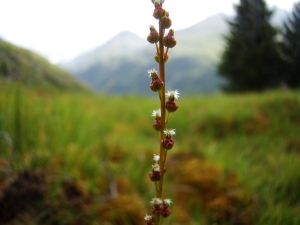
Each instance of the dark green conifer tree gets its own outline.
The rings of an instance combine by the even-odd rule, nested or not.
[[[294,88],[300,88],[300,1],[294,4],[292,15],[284,25],[284,30],[282,42],[281,47],[283,58],[287,66],[284,73],[285,75],[285,82],[289,87]]]
[[[282,80],[282,62],[278,50],[278,45],[275,40],[277,33],[276,29],[269,22],[272,12],[266,8],[266,4],[264,0],[240,0],[240,3],[234,6],[237,14],[233,20],[228,22],[230,26],[230,34],[225,37],[226,43],[227,44],[223,53],[218,69],[219,74],[228,80],[227,85],[223,87],[225,91],[252,91],[261,90],[279,85]]]

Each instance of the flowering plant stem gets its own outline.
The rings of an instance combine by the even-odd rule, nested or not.
[[[160,33],[159,42],[159,53],[158,51],[159,59],[159,64],[160,78],[163,82],[165,85],[165,72],[164,51],[163,41],[164,33],[164,29],[160,18],[159,23],[159,35]],[[164,131],[166,127],[166,123],[165,102],[165,86],[164,84],[160,92],[161,114],[161,124],[160,137],[160,141],[163,140],[164,136],[163,129]],[[160,147],[160,162],[161,168],[164,168],[165,160],[166,162],[166,157],[165,150],[161,144]],[[162,173],[162,176],[159,182],[159,188],[157,194],[157,198],[162,198],[162,193],[163,183],[164,173]]]
[[[175,129],[167,129],[166,125],[168,121],[170,112],[174,112],[178,109],[178,105],[175,103],[175,99],[178,99],[180,93],[176,90],[168,91],[166,94],[165,83],[166,85],[165,64],[168,59],[168,54],[169,48],[173,48],[176,44],[176,41],[174,37],[174,30],[170,29],[168,34],[165,37],[165,30],[171,27],[172,22],[169,17],[169,13],[165,11],[162,7],[164,0],[151,0],[155,8],[153,14],[154,18],[158,19],[159,23],[159,32],[157,32],[154,26],[150,26],[150,32],[147,39],[151,44],[155,44],[156,50],[155,59],[159,64],[159,77],[156,69],[149,70],[148,72],[152,79],[152,80],[149,86],[152,91],[157,92],[160,100],[160,108],[153,111],[152,115],[155,119],[152,126],[157,131],[159,131],[159,140],[160,150],[159,155],[154,154],[154,159],[155,163],[152,167],[152,171],[149,174],[149,179],[155,183],[156,196],[151,201],[151,211],[153,215],[145,215],[146,225],[162,225],[164,218],[168,217],[171,213],[170,206],[172,202],[170,198],[163,199],[163,189],[164,175],[166,171],[165,164],[166,166],[167,152],[173,147],[174,143],[171,135],[175,135]]]

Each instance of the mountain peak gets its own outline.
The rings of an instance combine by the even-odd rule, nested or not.
[[[122,31],[115,35],[111,40],[117,38],[135,38],[139,39],[139,37],[137,35],[130,31],[124,30],[126,31]]]
[[[216,32],[219,32],[220,25],[221,23],[221,27],[226,27],[226,20],[228,17],[229,16],[223,13],[219,13],[208,17],[201,21],[195,24],[184,30],[182,30],[186,33],[192,33],[193,35],[197,34],[201,34],[203,36],[207,31],[216,30]],[[205,33],[203,33],[204,31]]]
[[[122,51],[130,51],[135,50],[139,48],[145,44],[145,41],[143,40],[135,34],[129,31],[122,31],[116,35],[105,44],[105,46],[101,46],[99,49],[104,50],[104,47],[107,48],[111,48],[109,47],[117,48],[115,47],[122,49]]]
[[[139,37],[135,34],[129,31],[123,31],[113,36],[109,41],[95,49],[82,55],[81,55],[72,61],[63,66],[68,69],[73,68],[73,70],[82,71],[86,70],[87,68],[95,63],[99,63],[100,61],[111,60],[111,58],[127,57],[145,46],[147,42]]]

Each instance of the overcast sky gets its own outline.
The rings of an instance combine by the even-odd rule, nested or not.
[[[46,57],[53,62],[57,62],[61,60],[70,60],[79,54],[101,45],[118,33],[125,30],[131,31],[144,38],[148,35],[149,25],[156,25],[156,20],[152,17],[153,7],[151,0],[41,0],[0,0],[0,37],[17,45],[33,50]],[[164,8],[170,12],[170,17],[173,22],[172,28],[176,30],[183,29],[201,21],[209,16],[222,12],[227,14],[234,15],[233,4],[239,2],[238,0],[165,0]],[[295,0],[266,0],[269,7],[276,5],[280,8],[291,11]]]

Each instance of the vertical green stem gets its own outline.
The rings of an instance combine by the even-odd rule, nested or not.
[[[164,83],[164,85],[161,91],[161,100],[160,98],[161,106],[161,123],[160,140],[164,139],[164,135],[163,131],[165,130],[166,126],[165,119],[166,115],[165,104],[165,83],[166,85],[165,78],[165,72],[164,53],[163,39],[164,35],[164,28],[162,24],[161,20],[159,20],[159,70],[160,78]],[[161,170],[164,170],[164,149],[160,143],[160,162]],[[157,198],[162,198],[162,191],[164,174],[162,171],[162,176],[159,182],[158,194]]]

